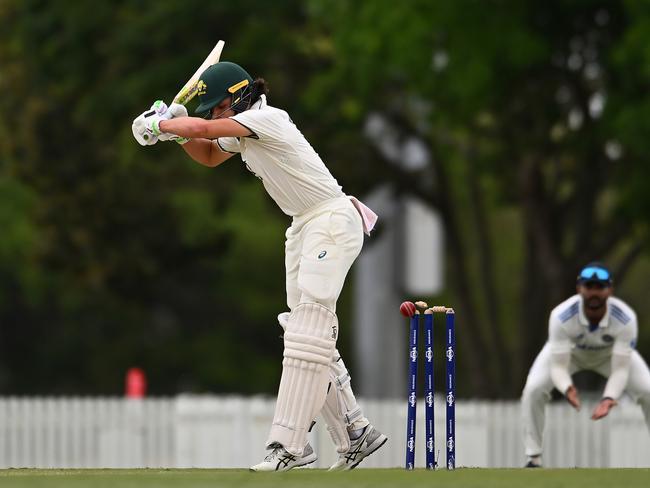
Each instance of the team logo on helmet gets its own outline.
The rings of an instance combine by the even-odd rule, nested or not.
[[[203,80],[199,80],[197,83],[197,94],[203,96],[201,95],[205,95],[206,92],[207,94],[207,85]]]

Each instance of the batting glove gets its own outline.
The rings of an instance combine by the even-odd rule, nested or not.
[[[132,132],[137,142],[143,146],[152,145],[158,141],[158,137],[152,134],[150,130],[147,129],[147,123],[146,116],[152,111],[146,111],[135,119],[132,124]]]
[[[132,128],[133,135],[138,143],[144,146],[152,145],[159,141],[174,141],[182,145],[189,141],[189,139],[173,134],[161,132],[159,124],[162,120],[167,120],[178,117],[188,116],[187,110],[182,104],[172,103],[169,107],[161,100],[157,100],[152,105],[150,109],[144,112],[133,121]]]
[[[185,106],[177,103],[172,103],[168,108],[168,113],[170,113],[172,118],[186,117],[188,116],[188,112]]]
[[[177,103],[173,103],[168,107],[161,101],[156,101],[152,107],[164,120],[181,117],[187,117],[188,115],[187,109],[182,105]],[[189,139],[173,134],[167,133],[163,133],[158,136],[158,140],[163,141],[174,141],[182,145],[188,142]]]
[[[133,121],[132,130],[134,137],[138,143],[144,146],[155,144],[159,139],[161,132],[158,125],[161,120],[171,119],[172,115],[168,111],[168,107],[162,100],[158,100],[152,105],[150,109],[144,112]]]

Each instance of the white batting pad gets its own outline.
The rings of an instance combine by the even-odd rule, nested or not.
[[[274,443],[279,443],[291,454],[300,456],[305,446],[308,429],[314,417],[321,409],[325,401],[329,379],[329,369],[332,359],[338,334],[338,319],[332,311],[317,303],[301,303],[290,314],[284,337],[284,350],[283,369],[278,394],[273,424],[267,442],[267,447]]]
[[[290,313],[291,312],[283,312],[277,315],[277,317],[279,325],[282,327],[283,331],[286,331],[289,319]]]
[[[360,429],[369,424],[368,420],[364,417],[361,409],[357,402],[352,390],[350,382],[350,374],[337,351],[330,365],[330,384],[324,406],[321,412],[323,418],[327,424],[330,435],[339,453],[347,452],[350,447],[350,442],[347,427],[352,426],[356,429]]]

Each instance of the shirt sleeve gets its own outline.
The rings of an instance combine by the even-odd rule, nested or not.
[[[627,384],[629,376],[629,371],[632,351],[636,346],[638,331],[638,325],[636,316],[632,310],[627,311],[631,317],[629,322],[622,327],[616,336],[612,351],[611,364],[611,371],[602,396],[615,399],[619,398],[622,394]]]
[[[222,151],[232,153],[241,153],[241,143],[237,137],[221,137],[215,140],[217,144],[218,144]]]
[[[617,354],[613,352],[611,360],[611,372],[604,389],[603,397],[608,397],[614,399],[620,398],[628,382],[630,365],[631,359],[631,355]]]
[[[573,346],[572,342],[563,325],[554,311],[549,318],[549,345],[550,343],[552,353],[570,353]]]
[[[569,371],[572,343],[561,322],[555,313],[551,313],[549,320],[549,341],[551,353],[551,363],[550,374],[554,385],[563,395],[572,383]]]
[[[254,110],[248,110],[231,117],[231,118],[247,128],[252,132],[251,137],[259,140],[263,142],[268,142],[276,140],[283,140],[286,134],[288,118],[282,111]]]
[[[555,387],[564,395],[568,389],[572,384],[571,376],[569,372],[570,360],[570,352],[565,353],[552,353],[551,357],[550,376]]]
[[[616,336],[612,353],[622,355],[631,355],[632,351],[636,346],[638,327],[636,315],[633,314],[629,323],[624,326]]]

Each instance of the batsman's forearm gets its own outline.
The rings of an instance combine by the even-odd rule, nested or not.
[[[215,139],[221,137],[246,137],[252,135],[250,129],[229,118],[209,120],[195,117],[178,117],[167,120],[160,120],[159,125],[160,131],[174,134],[191,139],[198,138]]]
[[[177,135],[183,137],[191,139],[206,138],[208,134],[208,121],[204,119],[195,117],[180,117],[161,121],[160,120],[159,127],[160,131]]]
[[[190,157],[197,162],[206,166],[209,166],[210,149],[211,141],[204,139],[190,139],[189,141],[181,146]]]
[[[216,143],[208,139],[192,139],[182,146],[182,147],[191,158],[202,165],[210,167],[215,167],[231,157],[233,154],[221,152]]]

